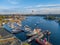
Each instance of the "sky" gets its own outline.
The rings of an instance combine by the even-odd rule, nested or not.
[[[12,13],[17,14],[60,14],[60,0],[0,0],[0,14],[9,14],[11,13],[14,14]],[[32,11],[33,9],[33,13]]]

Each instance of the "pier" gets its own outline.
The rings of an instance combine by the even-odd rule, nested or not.
[[[19,33],[25,31],[21,29],[20,26],[19,27],[16,23],[15,26],[17,27],[11,28],[8,24],[4,24],[3,27],[4,28],[9,32],[12,33]]]

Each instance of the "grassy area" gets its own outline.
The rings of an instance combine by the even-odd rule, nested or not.
[[[31,44],[25,43],[22,45],[29,45]]]
[[[54,20],[58,20],[56,22],[60,23],[60,17],[52,16],[47,16],[43,19]]]
[[[21,21],[25,19],[25,16],[15,16],[11,15],[13,16],[8,15],[10,16],[0,15],[0,28],[2,25],[2,23],[6,23],[10,21],[11,22],[17,22]],[[7,20],[10,19],[12,20]]]
[[[45,19],[51,20],[55,20],[57,18],[54,16],[46,16]]]

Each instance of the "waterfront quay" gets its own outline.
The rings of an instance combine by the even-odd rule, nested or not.
[[[12,34],[7,31],[3,28],[0,28],[0,45],[21,45],[21,41],[18,39]]]

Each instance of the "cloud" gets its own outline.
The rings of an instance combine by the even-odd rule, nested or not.
[[[25,7],[25,9],[29,11],[31,13],[33,9],[35,11],[32,13],[37,14],[51,14],[49,13],[54,14],[60,14],[60,4],[50,4],[46,5],[38,5]]]
[[[4,7],[5,8],[0,7],[0,9],[2,9],[0,12],[1,14],[1,12],[4,13],[14,13],[27,14],[31,14],[32,12],[32,10],[34,10],[33,14],[60,14],[60,4],[51,4],[47,5],[41,5],[29,6],[21,8],[19,7],[21,6],[13,7],[15,6],[6,8]]]
[[[57,5],[54,4],[50,4],[52,5],[37,5],[33,7],[32,5],[30,9],[30,7],[25,8],[28,10],[29,10],[31,13],[33,9],[34,10],[34,14],[51,14],[49,13],[54,14],[60,14],[60,4],[55,4]]]
[[[8,0],[9,3],[14,4],[19,4],[18,0]]]
[[[34,7],[60,7],[60,4],[49,4],[47,5],[37,5]]]
[[[12,4],[18,4],[18,2],[9,2]]]
[[[33,8],[45,8],[50,7],[48,8],[56,7],[54,8],[59,7],[60,7],[60,4],[54,4],[42,5],[38,4],[40,5],[30,6],[24,7],[28,9]]]
[[[33,6],[28,6],[23,8],[30,9],[28,8],[33,8]]]

